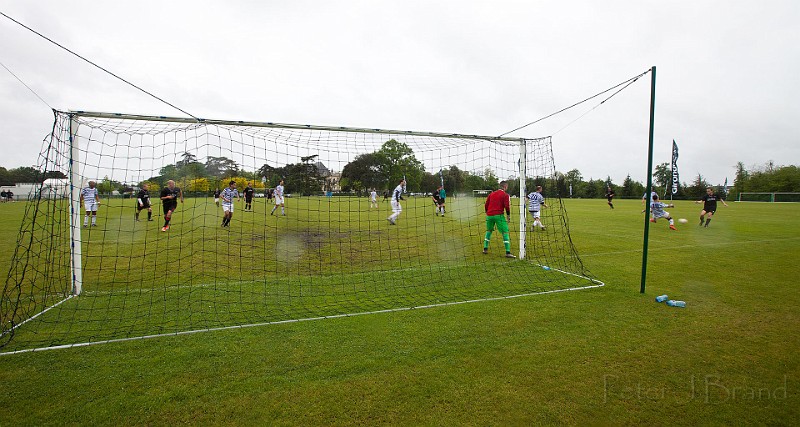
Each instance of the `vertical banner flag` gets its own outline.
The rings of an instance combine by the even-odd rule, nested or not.
[[[724,183],[724,192],[726,197],[727,197],[728,191],[728,181],[726,176]]]
[[[443,175],[443,171],[444,170],[440,169],[439,174],[440,176],[441,186],[444,187]]]
[[[672,154],[672,175],[671,192],[673,195],[677,194],[679,187],[679,175],[677,163],[678,157],[679,157],[677,144],[673,139]]]

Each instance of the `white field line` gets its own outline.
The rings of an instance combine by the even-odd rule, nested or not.
[[[201,329],[162,334],[157,334],[100,341],[80,343],[20,350],[8,352],[0,352],[0,356],[24,353],[80,347],[156,338],[185,335],[207,332],[212,332],[292,323],[351,317],[387,313],[451,306],[472,303],[495,301],[573,291],[604,287],[605,283],[597,280],[556,269],[551,270],[586,279],[593,283],[592,285],[513,295],[441,303],[408,307],[402,307],[371,311],[341,314],[306,318],[281,320],[277,321]]]

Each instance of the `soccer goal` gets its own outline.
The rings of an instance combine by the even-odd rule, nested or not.
[[[139,116],[118,114],[56,111],[52,133],[44,141],[39,167],[42,173],[60,171],[70,180],[61,197],[46,197],[47,191],[35,188],[28,203],[7,280],[0,296],[0,354],[268,324],[474,302],[603,286],[586,270],[570,238],[566,209],[559,199],[549,199],[541,217],[547,231],[526,232],[525,177],[555,177],[550,138],[503,138],[453,134]],[[449,183],[448,195],[487,189],[486,171],[493,177],[519,182],[519,197],[512,198],[511,244],[519,259],[505,259],[501,234],[494,232],[488,254],[481,253],[485,230],[484,197],[447,199],[445,215],[439,215],[429,197],[406,198],[394,224],[386,219],[394,212],[387,201],[372,202],[370,194],[430,193],[442,182]],[[100,197],[96,225],[91,225],[79,197],[89,181],[95,181]],[[166,227],[161,195],[182,195]],[[259,195],[248,202],[235,198],[226,204],[225,194],[243,193],[247,187]],[[139,192],[147,183],[153,214],[141,208]],[[323,197],[324,191],[337,191],[338,197]],[[223,210],[233,212],[226,227]],[[214,190],[228,191],[217,198]]]
[[[800,193],[796,192],[743,192],[738,195],[737,201],[742,202],[771,202],[775,203],[784,202],[793,202],[795,203],[800,202]]]

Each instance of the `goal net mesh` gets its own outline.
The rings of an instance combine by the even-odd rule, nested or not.
[[[29,198],[0,302],[0,352],[23,351],[218,329],[514,297],[603,285],[585,269],[571,241],[566,209],[554,191],[555,170],[550,138],[514,139],[380,130],[160,118],[56,111],[52,133],[45,138],[38,167],[44,177],[59,173],[72,179],[38,186]],[[487,255],[482,252],[486,229],[485,190],[496,190],[501,179],[510,182],[511,203],[510,242],[513,252],[525,259],[505,259],[502,234],[494,230]],[[547,207],[540,211],[544,230],[520,225],[520,185],[544,187]],[[232,180],[239,195],[249,184],[255,194],[250,203],[235,199],[230,224],[223,228],[223,208],[214,201],[213,190],[226,188]],[[166,230],[160,195],[170,179],[184,194]],[[95,224],[75,198],[93,180],[101,196]],[[386,197],[405,177],[406,185],[396,226],[387,220],[393,211]],[[151,222],[146,209],[139,210],[138,192],[147,182],[152,206]],[[431,194],[443,184],[446,195],[443,210],[436,206]],[[284,208],[276,207],[274,195],[280,180],[284,180]],[[520,181],[521,145],[525,147],[525,182]],[[80,262],[73,263],[73,240],[80,248]],[[370,195],[373,189],[378,196],[373,204]]]

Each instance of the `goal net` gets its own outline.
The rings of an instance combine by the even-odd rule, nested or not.
[[[555,173],[550,138],[527,139],[345,128],[56,111],[52,134],[45,139],[38,167],[43,176],[65,175],[68,179],[35,188],[29,199],[0,303],[0,352],[5,353],[276,323],[481,301],[601,286],[583,265],[571,241],[566,210],[558,197],[550,194]],[[486,229],[483,189],[497,188],[499,180],[509,181],[511,197],[510,246],[519,259],[506,258],[502,233],[494,231],[487,255],[482,252]],[[547,207],[540,212],[543,229],[533,230],[523,201],[533,184],[544,185]],[[177,194],[177,203],[166,230],[161,195]],[[391,224],[391,198],[399,185],[403,198],[399,215]],[[100,200],[96,213],[79,198],[94,199],[91,180]],[[139,202],[147,183],[152,213]],[[437,206],[432,195],[442,185],[447,196]],[[234,188],[241,197],[225,202]],[[229,224],[223,219],[232,206]],[[218,199],[214,190],[225,190]]]
[[[772,202],[776,203],[787,202],[793,202],[795,203],[800,202],[800,192],[743,192],[738,195],[737,201],[746,202],[744,201],[759,202]]]

